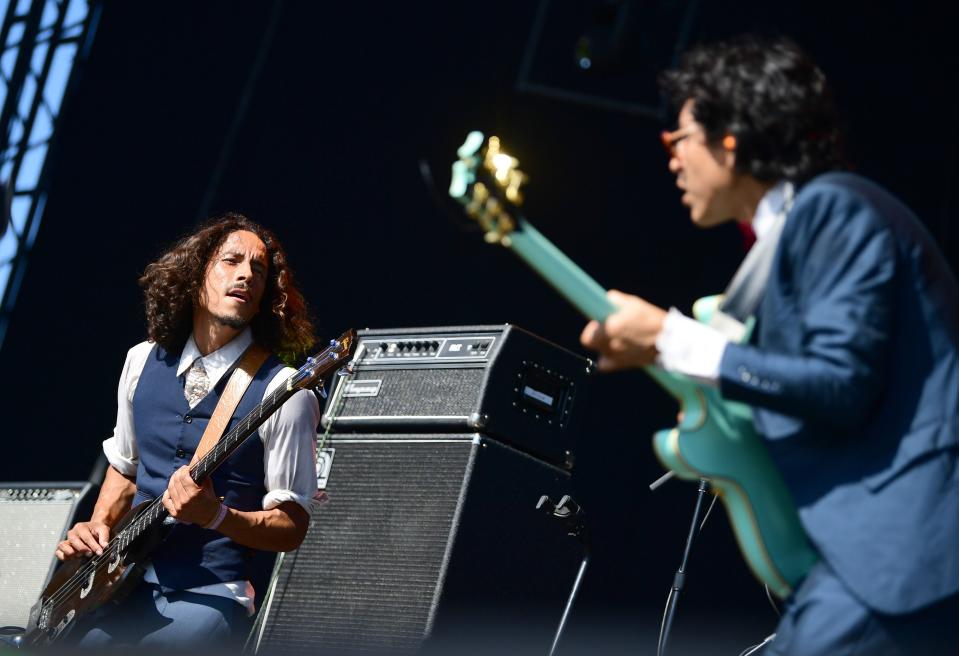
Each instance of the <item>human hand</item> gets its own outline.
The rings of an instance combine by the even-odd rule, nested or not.
[[[614,290],[609,290],[606,295],[618,309],[602,323],[593,320],[587,324],[580,337],[581,343],[586,347],[599,352],[600,356],[597,362],[598,369],[602,371],[613,371],[622,369],[646,366],[653,363],[658,353],[655,345],[656,339],[662,328],[667,312],[660,308],[647,302],[639,297]]]
[[[220,502],[214,492],[211,479],[207,478],[202,485],[197,485],[190,475],[188,466],[184,465],[175,471],[162,498],[162,503],[170,516],[184,523],[190,523],[204,526],[208,524],[215,518],[219,511]]]
[[[84,557],[88,557],[94,554],[101,555],[104,548],[108,545],[110,536],[110,527],[103,523],[94,521],[76,523],[67,533],[66,539],[60,542],[56,548],[55,555],[59,560],[64,561]]]

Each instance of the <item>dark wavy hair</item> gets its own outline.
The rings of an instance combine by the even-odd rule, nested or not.
[[[838,116],[831,93],[823,73],[797,45],[787,38],[766,39],[749,34],[729,40],[695,48],[683,57],[678,68],[660,74],[660,87],[676,111],[688,100],[693,100],[692,114],[705,130],[708,140],[716,142],[729,133],[736,138],[736,169],[767,183],[784,178],[801,183],[821,172],[845,167]]]
[[[148,265],[139,280],[140,287],[144,288],[148,338],[170,351],[181,351],[192,330],[193,309],[197,303],[211,260],[230,234],[236,231],[248,231],[257,235],[266,246],[269,264],[266,283],[260,309],[250,323],[255,341],[290,363],[307,352],[315,342],[313,325],[308,315],[304,297],[295,285],[293,273],[287,262],[285,252],[273,233],[244,216],[236,213],[227,213],[205,223],[191,234],[183,238],[155,261]]]

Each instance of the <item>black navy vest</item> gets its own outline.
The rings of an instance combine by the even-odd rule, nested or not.
[[[224,374],[214,388],[191,410],[185,398],[183,376],[175,375],[180,358],[157,345],[151,352],[142,371],[133,399],[133,412],[139,458],[134,504],[161,496],[175,470],[190,462],[233,369]],[[238,544],[219,532],[188,524],[177,524],[152,556],[158,582],[164,587],[181,590],[220,582],[265,580],[272,564],[266,554]],[[214,490],[227,507],[243,511],[261,510],[265,494],[263,445],[258,433],[248,438],[212,476]],[[269,383],[284,365],[272,355],[256,373],[228,425],[228,431],[260,402]]]

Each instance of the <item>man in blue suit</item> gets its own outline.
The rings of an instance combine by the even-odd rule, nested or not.
[[[723,327],[702,325],[674,310],[664,311],[637,297],[612,291],[609,296],[620,309],[603,323],[591,322],[580,336],[583,344],[600,352],[599,368],[609,370],[654,363],[717,386],[724,398],[751,404],[757,427],[791,491],[807,534],[822,558],[788,600],[775,637],[765,654],[849,654],[956,653],[948,642],[959,607],[959,287],[941,253],[912,212],[886,191],[858,175],[842,172],[836,114],[822,73],[793,42],[746,37],[690,51],[678,69],[663,74],[662,87],[679,109],[678,130],[663,135],[678,188],[696,226],[709,227],[734,219],[752,226],[770,262],[753,274],[765,281],[756,312],[757,328],[750,343],[740,345]]]

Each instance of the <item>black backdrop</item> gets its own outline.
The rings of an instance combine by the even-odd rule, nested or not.
[[[535,224],[604,285],[634,291],[660,304],[687,308],[695,297],[720,290],[737,264],[739,234],[732,226],[705,233],[690,227],[657,141],[662,121],[517,93],[514,87],[538,3],[491,0],[485,3],[107,3],[81,86],[64,113],[50,199],[1,356],[6,454],[0,467],[0,480],[55,480],[85,478],[114,422],[116,381],[127,348],[143,338],[142,303],[135,279],[146,263],[205,213],[238,210],[273,228],[284,243],[318,321],[319,334],[332,336],[346,328],[512,322],[574,350],[583,321],[507,252],[484,244],[480,236],[438,209],[423,182],[417,162],[428,160],[444,187],[447,165],[469,128],[498,133],[532,177],[525,210]],[[812,53],[834,84],[848,130],[849,153],[856,168],[894,191],[916,210],[955,262],[955,200],[957,129],[950,88],[956,76],[948,22],[931,4],[704,2],[691,26],[693,43],[751,30],[790,34]],[[675,411],[666,397],[636,372],[596,379],[574,478],[578,498],[589,511],[595,542],[595,562],[587,576],[570,639],[585,641],[598,628],[609,644],[645,651],[678,560],[695,488],[674,482],[652,495],[645,486],[661,473],[648,446],[652,430],[669,424]],[[776,618],[740,559],[722,513],[715,512],[699,540],[677,630],[687,644],[722,639],[743,647],[771,631]],[[268,50],[260,48],[272,24],[275,28]]]

